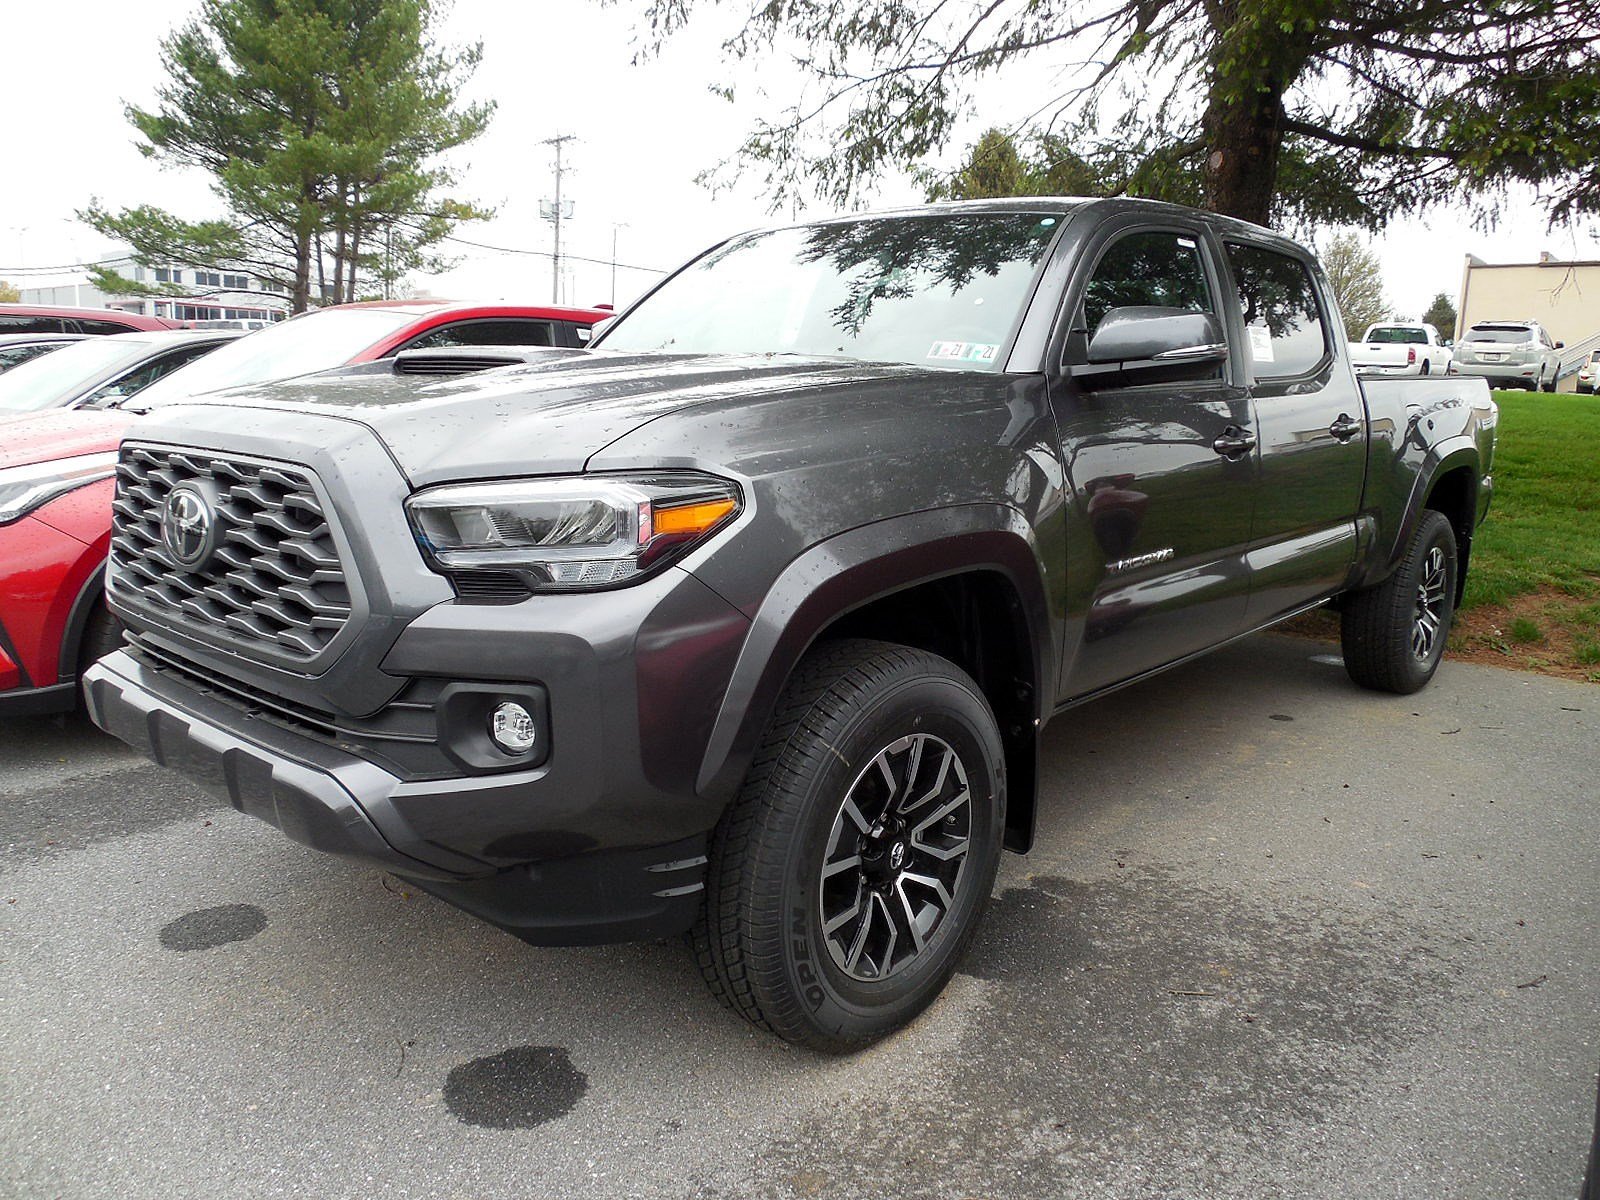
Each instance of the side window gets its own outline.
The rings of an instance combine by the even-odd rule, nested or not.
[[[216,348],[216,343],[186,347],[149,362],[118,378],[103,385],[84,399],[83,404],[102,405],[131,397],[139,391],[205,353]]]
[[[22,315],[2,315],[0,319],[0,334],[18,334],[67,332],[64,322],[60,318]]]
[[[1151,231],[1130,234],[1116,241],[1104,252],[1084,293],[1078,327],[1091,336],[1110,309],[1128,306],[1154,306],[1214,313],[1216,309],[1207,282],[1200,249],[1195,238],[1176,233]]]
[[[553,346],[555,342],[553,324],[548,321],[520,319],[466,321],[434,329],[407,344],[406,349],[427,349],[455,346]]]
[[[116,322],[93,319],[83,319],[79,318],[77,323],[81,332],[94,335],[109,335],[126,333],[132,331],[131,327]]]
[[[1328,350],[1325,326],[1310,273],[1302,261],[1258,246],[1228,243],[1227,250],[1238,291],[1255,375],[1259,378],[1295,376],[1307,372],[1323,360]]]

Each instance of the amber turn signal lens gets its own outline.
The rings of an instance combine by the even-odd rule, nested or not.
[[[723,498],[671,508],[656,508],[653,514],[653,531],[656,536],[696,536],[708,530],[736,509],[736,502],[731,498]]]

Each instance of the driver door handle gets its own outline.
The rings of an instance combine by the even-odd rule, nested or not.
[[[1230,459],[1241,456],[1254,449],[1257,444],[1257,438],[1253,433],[1236,425],[1230,425],[1212,442],[1212,447],[1216,453]]]
[[[1362,430],[1362,423],[1345,413],[1341,413],[1337,419],[1330,425],[1329,432],[1337,439],[1342,442],[1348,441]]]

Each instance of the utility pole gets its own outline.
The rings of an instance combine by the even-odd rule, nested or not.
[[[615,306],[616,294],[616,281],[618,242],[618,231],[624,227],[629,227],[627,222],[613,222],[613,238],[611,258],[611,280],[610,301],[613,307]]]
[[[562,194],[562,184],[564,169],[562,158],[564,144],[576,140],[575,135],[559,134],[543,142],[555,148],[555,202],[541,201],[541,216],[554,224],[554,251],[552,259],[552,303],[560,303],[561,281],[561,222],[572,215],[572,205],[570,201],[563,203]]]

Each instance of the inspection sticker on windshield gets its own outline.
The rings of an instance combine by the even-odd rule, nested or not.
[[[1249,336],[1251,353],[1254,361],[1270,363],[1274,361],[1274,355],[1270,330],[1265,324],[1252,324],[1247,327]]]
[[[934,359],[976,362],[993,362],[999,347],[995,344],[948,341],[936,341],[932,346],[926,357]]]

